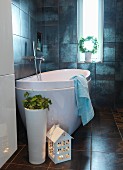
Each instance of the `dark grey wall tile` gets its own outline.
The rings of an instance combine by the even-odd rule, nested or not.
[[[14,64],[14,69],[15,75],[15,79],[19,79],[20,77],[21,69],[19,64]]]
[[[123,43],[122,42],[120,43],[116,43],[116,61],[123,61]]]
[[[36,41],[37,39],[37,28],[36,24],[37,24],[36,20],[30,16],[29,17],[29,37],[33,42],[33,40]]]
[[[44,45],[43,48],[43,55],[45,59],[45,62],[59,62],[59,50],[58,45]],[[37,55],[41,56],[41,52],[37,52],[40,53]]]
[[[104,0],[104,22],[107,23],[115,23],[116,21],[116,0],[110,0],[106,1],[108,0]]]
[[[29,15],[22,11],[20,11],[20,15],[21,29],[21,36],[27,38],[29,38]]]
[[[104,43],[104,56],[103,60],[106,61],[110,61],[108,62],[115,61],[115,43]]]
[[[13,34],[20,35],[20,12],[19,8],[12,4],[12,24]]]
[[[36,13],[37,15],[37,8],[36,1],[32,0],[28,1],[29,3],[29,15],[33,18],[35,19],[37,17]]]
[[[114,89],[115,85],[114,87],[114,81],[97,80],[96,83],[96,105],[98,106],[102,106],[100,107],[105,106],[114,106],[114,94],[115,96],[114,92],[115,88]]]
[[[102,63],[97,63],[96,66],[96,80],[114,80],[115,72],[115,64],[112,62],[113,63],[109,62],[106,62]]]
[[[27,39],[28,44],[26,45],[28,45],[27,50],[28,48],[27,55],[28,56],[33,56],[33,41],[29,39]]]
[[[85,64],[79,63],[78,62],[77,67],[78,69],[82,69],[89,70],[91,74],[91,77],[94,81],[96,77],[95,78],[96,74],[95,76],[96,68],[96,64],[94,63],[85,63],[87,64],[83,63]]]
[[[35,74],[35,69],[34,64],[29,64],[31,63],[27,64],[16,64],[14,65],[15,73],[15,78],[18,79],[26,77],[29,75],[31,75]]]
[[[23,62],[20,60],[22,59],[21,46],[21,38],[19,36],[13,35],[13,43],[14,57],[14,62],[15,64]]]
[[[60,49],[59,58],[60,56],[60,62],[77,62],[77,45],[75,44],[61,44]]]
[[[59,6],[76,6],[76,0],[59,0]]]
[[[123,1],[119,0],[117,1],[117,5],[116,20],[116,42],[123,42],[123,32],[122,34],[123,26]]]
[[[77,43],[77,12],[75,7],[71,6],[62,6],[64,7],[60,7],[59,12],[59,38],[60,43]]]
[[[117,4],[116,9],[117,13],[116,11],[116,19],[117,21],[121,21],[123,18],[123,1],[121,0],[117,0]]]
[[[114,84],[115,86],[115,81],[100,80],[99,80],[97,80],[96,83],[96,94],[102,96],[100,95],[105,95],[103,96],[107,95],[112,94],[110,95],[114,94],[114,86],[115,88]]]
[[[95,103],[96,93],[96,84],[95,80],[91,80],[90,87],[90,96],[92,103]]]
[[[60,66],[60,69],[76,69],[77,67],[77,63],[76,62],[74,63],[64,63],[60,62],[59,66],[60,64],[59,68]]]
[[[54,62],[52,63],[47,63],[45,64],[46,68],[46,71],[58,70],[59,68],[59,64]]]
[[[47,6],[51,7],[49,6],[53,7],[58,6],[58,4],[59,0],[51,0],[53,1],[49,0],[45,0],[44,3],[45,8]]]
[[[58,12],[58,8],[56,7],[45,7],[44,11],[44,15],[45,23],[46,25],[50,25],[51,23],[51,25],[56,24],[58,24],[59,19]]]
[[[115,65],[115,80],[118,81],[123,81],[123,62],[116,62]]]
[[[114,23],[115,25],[116,19],[116,13],[114,9],[113,11],[109,10],[110,11],[106,11],[104,14],[104,18],[105,18],[104,22],[107,23]]]
[[[123,42],[123,20],[121,21],[117,21],[116,24],[116,42]]]
[[[117,8],[116,12],[117,10],[116,15],[116,42],[123,42],[123,32],[122,34],[123,26],[123,1],[119,0],[117,2]]]
[[[36,0],[35,2],[37,6],[37,8],[39,8],[43,6],[44,6],[44,1],[46,0]]]
[[[44,44],[52,44],[53,45],[58,43],[58,26],[57,25],[55,26],[47,26],[45,27],[45,31]]]
[[[28,14],[29,10],[29,4],[28,0],[20,0],[20,9],[24,11],[24,12]]]
[[[115,42],[115,23],[104,23],[104,42]]]
[[[67,43],[77,43],[77,26],[75,25],[69,24],[71,25],[64,25],[62,23],[59,29],[59,42],[64,44]]]
[[[42,8],[38,8],[37,11],[37,27],[39,23],[43,25],[45,24],[45,8],[43,6]]]
[[[121,106],[122,108],[123,104],[123,81],[115,81],[115,100],[116,106]]]
[[[70,25],[68,24],[76,25],[77,23],[77,15],[76,6],[61,6],[63,7],[59,7],[59,14],[60,22],[59,20],[60,24],[59,22],[60,26],[63,24],[64,26],[65,24]]]
[[[107,0],[109,1],[105,0],[104,1],[104,12],[109,11],[116,10],[116,1],[118,0]]]
[[[29,56],[30,51],[29,53],[30,48],[30,44],[28,39],[25,38],[21,38],[21,52],[22,58],[26,56]]]
[[[46,38],[45,34],[46,36],[45,31],[45,26],[43,25],[42,27],[42,24],[38,22],[37,25],[37,32],[43,33],[42,34],[42,43],[47,45],[45,39],[46,39],[45,36]]]
[[[18,7],[20,7],[20,0],[12,0],[11,2]]]
[[[32,10],[34,4],[34,8],[35,10],[34,0],[29,0],[31,1],[25,0],[21,0],[21,2],[16,0],[14,1],[12,1],[12,12],[13,30],[13,43],[14,55],[15,73],[16,79],[17,79],[31,75],[35,73],[34,62],[35,61],[24,60],[23,57],[26,56],[31,56],[33,55],[32,48],[32,41],[35,40],[36,42],[36,37],[37,33],[36,28],[36,15],[33,16],[33,13],[29,10]],[[20,4],[18,6],[16,3],[16,2]],[[16,5],[13,5],[14,4]]]
[[[38,8],[43,7],[54,7],[58,6],[58,4],[59,0],[51,0],[53,1],[49,0],[36,0],[36,3]]]

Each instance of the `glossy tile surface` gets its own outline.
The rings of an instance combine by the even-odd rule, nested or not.
[[[123,168],[123,156],[122,152],[121,154],[114,153],[110,153],[96,152],[92,152],[92,170],[122,170]]]
[[[95,116],[92,121],[83,127],[82,124],[72,135],[74,139],[72,141],[72,159],[69,161],[64,162],[59,164],[54,164],[46,155],[46,160],[43,164],[39,165],[33,165],[29,163],[28,152],[28,146],[26,140],[26,139],[23,134],[23,130],[21,130],[21,134],[18,139],[18,149],[15,153],[7,162],[2,168],[3,169],[13,170],[20,169],[24,170],[28,169],[45,170],[122,170],[123,168],[123,108],[118,108],[114,109],[110,108],[110,109],[105,108],[101,109],[95,109]],[[22,124],[18,125],[22,127]],[[18,136],[20,132],[18,130]],[[47,149],[46,152],[47,154]]]
[[[13,0],[11,1],[12,13],[12,18],[13,36],[13,43],[14,61],[14,70],[16,78],[17,79],[24,77],[26,77],[35,73],[34,62],[32,63],[26,60],[26,63],[23,59],[23,57],[27,56],[31,56],[33,55],[32,48],[32,42],[35,41],[36,43],[37,36],[36,38],[37,32],[36,27],[36,15],[35,6],[34,0]],[[10,62],[9,59],[8,62]],[[9,65],[7,63],[5,64]],[[7,62],[7,60],[5,61]]]

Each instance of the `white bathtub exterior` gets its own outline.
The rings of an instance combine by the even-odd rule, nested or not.
[[[88,79],[90,75],[90,71],[86,70],[76,69],[66,69],[64,70],[59,70],[42,73],[42,81],[37,81],[37,77],[36,75],[22,79],[16,81],[16,90],[18,107],[23,121],[25,125],[25,117],[24,108],[22,104],[22,100],[24,99],[24,94],[27,90],[31,95],[40,94],[44,97],[50,98],[52,100],[52,104],[48,113],[48,129],[52,127],[53,124],[60,124],[61,129],[62,128],[70,134],[71,134],[78,128],[81,123],[80,117],[77,114],[77,110],[75,98],[74,89],[74,84],[73,80],[70,80],[71,77],[82,74],[83,75]]]

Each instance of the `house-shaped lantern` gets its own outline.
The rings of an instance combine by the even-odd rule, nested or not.
[[[53,127],[47,132],[48,144],[48,155],[50,158],[55,164],[70,160],[71,160],[71,141],[72,137],[62,129],[58,126],[60,125],[53,125]]]

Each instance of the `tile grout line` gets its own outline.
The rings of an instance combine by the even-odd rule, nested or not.
[[[4,169],[7,169],[15,159],[20,153],[24,148],[26,145],[24,145],[20,150],[10,162],[11,163],[8,163],[7,167]]]
[[[91,125],[91,142],[90,155],[90,170],[91,170],[92,166],[92,122]]]
[[[51,163],[50,161],[48,168],[46,169],[49,170]]]
[[[123,138],[119,128],[116,122],[115,122],[119,132],[120,136],[123,142]]]
[[[119,132],[120,136],[123,142],[123,137],[120,131],[116,121],[115,120],[114,113],[113,115],[114,121],[116,125]],[[119,112],[118,113],[119,115]]]

